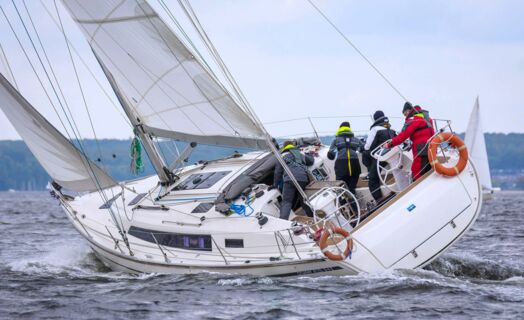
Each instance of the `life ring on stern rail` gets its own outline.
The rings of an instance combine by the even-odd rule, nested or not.
[[[335,227],[331,229],[325,229],[320,239],[319,244],[321,250],[324,255],[329,259],[335,261],[342,261],[346,259],[349,255],[353,247],[353,241],[350,236],[349,232],[342,228],[338,227]],[[327,249],[328,246],[327,241],[331,234],[337,234],[342,236],[346,240],[347,244],[345,251],[341,254],[335,254],[328,250]]]
[[[435,171],[445,176],[455,176],[462,172],[466,166],[468,161],[468,153],[467,148],[464,142],[456,135],[450,132],[443,132],[434,137],[431,141],[428,150],[428,157],[431,165]],[[437,149],[439,145],[444,142],[448,142],[452,147],[456,148],[459,152],[459,159],[456,165],[452,167],[447,167],[440,163],[437,156]]]

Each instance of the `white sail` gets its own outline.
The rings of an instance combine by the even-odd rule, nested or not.
[[[0,73],[0,107],[29,148],[43,167],[55,182],[68,189],[79,192],[94,191],[100,188],[106,188],[116,184],[111,177],[90,161],[68,140],[41,115],[31,105],[11,84],[4,76]]]
[[[482,129],[480,112],[479,101],[477,96],[470,118],[465,137],[465,143],[468,148],[469,154],[475,165],[482,187],[489,190],[493,189],[492,185],[487,152],[484,134]]]
[[[214,79],[163,21],[148,3],[142,0],[64,0],[62,1],[84,33],[92,48],[100,60],[112,74],[119,88],[131,105],[136,116],[145,127],[147,132],[156,136],[201,143],[261,148],[265,146],[263,132],[248,115],[231,97],[227,91]]]

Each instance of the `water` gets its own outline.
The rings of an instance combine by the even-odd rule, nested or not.
[[[11,319],[19,318],[130,319],[170,318],[183,319],[313,319],[341,317],[348,318],[400,318],[405,319],[436,318],[524,319],[524,192],[503,192],[496,195],[494,200],[486,203],[479,219],[470,231],[454,247],[424,270],[404,270],[390,273],[339,277],[280,279],[213,274],[187,275],[146,275],[134,276],[109,270],[98,261],[67,220],[55,201],[45,193],[0,193],[0,318]]]

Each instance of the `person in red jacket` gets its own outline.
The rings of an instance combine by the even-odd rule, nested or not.
[[[427,145],[428,141],[435,133],[432,125],[432,121],[427,112],[423,110],[420,106],[413,107],[410,102],[405,102],[402,113],[406,117],[404,126],[401,132],[384,147],[389,148],[399,145],[409,138],[412,142],[413,161],[411,169],[412,173],[413,181],[415,181],[431,169],[428,158],[427,151],[428,146]]]

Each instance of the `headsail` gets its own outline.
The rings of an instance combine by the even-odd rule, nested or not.
[[[145,0],[94,0],[90,1],[70,0],[62,0],[74,19],[86,36],[92,48],[100,60],[112,74],[120,90],[130,103],[136,116],[144,126],[145,131],[155,136],[202,143],[257,148],[261,148],[266,145],[263,132],[222,86],[217,82],[161,19],[151,6]]]
[[[485,139],[483,130],[482,129],[480,112],[479,101],[477,96],[470,118],[465,137],[465,142],[469,152],[470,157],[474,162],[482,187],[491,191],[493,189],[492,185]]]
[[[99,188],[106,188],[117,184],[107,174],[87,158],[39,113],[31,105],[11,84],[4,76],[0,73],[0,107],[37,159],[54,181],[66,188],[77,192],[94,191]]]

